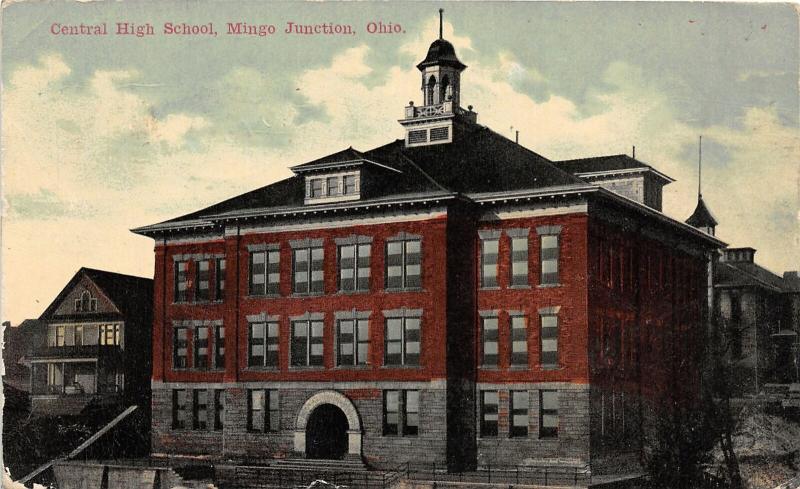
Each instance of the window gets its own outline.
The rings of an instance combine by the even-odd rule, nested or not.
[[[404,397],[404,410],[403,435],[417,435],[419,428],[419,391],[403,391]]]
[[[296,248],[293,251],[293,293],[323,293],[323,269],[324,249],[320,246]]]
[[[400,417],[400,391],[396,390],[384,391],[384,400],[383,433],[385,435],[396,435],[399,433]]]
[[[195,272],[195,295],[194,297],[195,301],[208,301],[210,298],[210,260],[202,260],[197,262],[196,261]]]
[[[419,365],[420,349],[420,317],[387,317],[385,325],[385,365],[410,365],[414,366]]]
[[[214,430],[218,431],[223,429],[224,425],[225,399],[225,391],[222,389],[215,389],[214,392]]]
[[[387,242],[386,247],[386,289],[398,289],[419,288],[421,285],[421,242],[419,238],[412,238],[403,236],[401,239]]]
[[[56,335],[55,346],[65,346],[66,326],[62,325],[58,325],[56,328]]]
[[[498,391],[481,391],[481,400],[480,433],[482,437],[496,437],[498,434]]]
[[[559,269],[558,265],[559,255],[559,235],[543,235],[541,238],[541,285],[553,285],[559,283]]]
[[[74,330],[74,345],[77,346],[82,346],[84,343],[83,339],[84,333],[84,329],[83,325],[75,325]]]
[[[204,390],[195,389],[193,392],[193,429],[199,430],[203,430],[207,428],[207,403],[208,391],[203,389]]]
[[[499,357],[498,344],[498,318],[493,316],[488,317],[482,317],[481,321],[482,323],[482,366],[497,366]]]
[[[259,432],[279,432],[280,426],[279,394],[277,390],[248,390],[248,430]]]
[[[481,287],[498,287],[497,275],[499,246],[499,239],[481,239]]]
[[[172,391],[172,429],[186,429],[187,425],[187,391],[183,389],[176,389]]]
[[[540,390],[540,401],[539,438],[556,438],[558,435],[559,420],[558,419],[558,408],[559,404],[558,395],[558,391],[554,390]]]
[[[383,435],[396,435],[401,434],[407,436],[416,436],[419,431],[419,391],[413,390],[388,390],[384,392],[383,415]]]
[[[349,245],[339,245],[338,250],[339,276],[339,290],[344,291],[369,291],[371,244],[351,244]]]
[[[224,325],[216,325],[214,333],[215,342],[214,357],[214,368],[225,368],[225,329]]]
[[[527,229],[524,236],[511,236],[511,286],[525,286],[529,284],[528,273],[529,273],[528,254],[528,241]]]
[[[104,324],[99,326],[99,339],[100,345],[106,345],[110,346],[115,345],[120,345],[120,324]]]
[[[356,175],[345,175],[343,184],[344,195],[351,195],[356,194]]]
[[[188,301],[188,261],[175,262],[175,279],[174,302],[184,302]]]
[[[197,326],[194,330],[194,348],[193,353],[194,363],[194,367],[199,368],[209,368],[209,326]]]
[[[63,392],[63,364],[47,363],[47,381],[48,389],[47,393],[59,393]]]
[[[215,299],[219,301],[224,300],[225,292],[225,284],[226,262],[226,258],[219,258],[216,260],[215,281]]]
[[[323,197],[323,179],[318,178],[316,179],[312,179],[310,183],[310,198],[318,198]]]
[[[249,355],[248,366],[264,367],[278,367],[278,352],[279,340],[278,336],[279,326],[277,321],[270,321],[268,322],[255,322],[250,324],[249,341]]]
[[[519,315],[512,315],[510,319],[511,323],[511,364],[515,366],[528,366],[527,317]]]
[[[277,248],[261,251],[254,251],[250,253],[250,264],[249,287],[250,295],[275,295],[279,294],[280,271],[280,252]]]
[[[327,196],[331,197],[339,194],[338,186],[338,177],[327,177]]]
[[[173,364],[174,368],[184,368],[188,367],[188,359],[187,355],[188,345],[188,336],[186,327],[177,327],[174,329],[173,352]]]
[[[511,391],[511,402],[510,411],[511,415],[510,432],[510,437],[526,437],[528,434],[528,428],[529,420],[528,416],[529,396],[527,391]]]
[[[291,346],[291,366],[323,366],[323,340],[324,324],[322,320],[299,320],[292,321]]]
[[[366,319],[339,319],[337,322],[337,365],[341,366],[356,365],[366,365],[368,362],[369,344],[369,321]]]
[[[87,289],[81,293],[81,297],[75,300],[75,312],[95,312],[97,309],[97,299],[92,297],[91,298],[91,294]]]
[[[558,366],[558,316],[551,314],[543,314],[540,316],[541,322],[541,331],[540,335],[541,341],[541,350],[540,362],[542,366]]]
[[[64,328],[64,346],[74,346],[74,325],[65,325]]]

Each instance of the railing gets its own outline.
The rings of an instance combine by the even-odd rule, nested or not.
[[[104,355],[111,355],[118,354],[122,351],[119,345],[64,345],[62,346],[49,346],[35,349],[30,353],[32,358],[46,357],[51,358],[82,358],[80,357],[95,358]]]
[[[480,467],[473,471],[459,472],[448,472],[445,465],[436,463],[424,464],[411,463],[407,465],[404,476],[409,479],[444,482],[498,483],[509,484],[556,485],[577,485],[581,483],[591,483],[591,471],[589,466],[566,466],[562,467],[518,465],[492,465],[488,464]]]
[[[591,472],[588,466],[576,466],[554,467],[519,465],[487,465],[472,471],[458,472],[448,472],[445,464],[404,463],[388,471],[349,471],[345,469],[289,469],[265,466],[234,466],[234,478],[238,483],[249,487],[278,488],[306,488],[316,480],[322,480],[330,484],[356,489],[389,489],[400,480],[405,479],[435,482],[450,482],[524,484],[546,486],[573,486],[592,483]]]
[[[322,480],[333,485],[351,488],[368,489],[388,489],[403,476],[395,472],[383,472],[363,470],[349,471],[342,469],[302,469],[294,468],[290,469],[264,466],[235,466],[234,471],[234,479],[237,484],[249,487],[272,488],[306,488],[316,480]]]
[[[453,101],[448,101],[444,103],[424,106],[415,106],[411,105],[406,107],[406,118],[424,117],[428,117],[451,114],[453,113]]]

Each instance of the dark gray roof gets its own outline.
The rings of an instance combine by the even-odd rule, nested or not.
[[[88,276],[103,292],[110,299],[123,315],[134,314],[141,314],[142,308],[152,308],[153,281],[152,279],[83,267],[76,273],[39,318],[39,320],[47,320],[63,299],[77,283],[82,275]]]
[[[363,152],[350,148],[292,168],[296,171],[322,164],[350,163],[357,159],[379,163],[368,188],[362,190],[362,200],[448,194],[463,194],[557,187],[586,187],[586,182],[556,166],[547,159],[483,126],[457,118],[454,124],[454,143],[406,148],[404,140],[396,140],[385,145]],[[199,222],[210,217],[257,209],[262,210],[290,209],[304,205],[305,184],[303,175],[296,175],[191,213],[166,221],[160,224]],[[147,226],[133,231],[147,231]]]
[[[789,291],[790,289],[781,277],[755,263],[744,261],[738,261],[736,262],[721,262],[717,268],[716,286],[726,288],[742,288],[746,287],[767,289],[774,292],[778,292]]]
[[[450,66],[460,70],[466,69],[466,65],[460,62],[457,57],[453,46],[450,42],[443,39],[436,39],[430,46],[425,59],[416,66],[421,72],[425,67],[435,65]]]
[[[698,200],[698,203],[693,213],[686,221],[686,223],[698,228],[703,227],[715,227],[718,223],[709,210],[703,200],[701,195]]]
[[[365,152],[349,148],[293,168],[318,168],[335,169],[337,161],[348,167],[356,161],[377,163],[369,166],[369,184],[362,187],[360,200],[334,203],[305,204],[305,182],[304,169],[294,176],[226,200],[192,213],[159,223],[134,229],[136,233],[147,235],[168,231],[195,228],[213,228],[228,220],[267,217],[278,218],[311,212],[362,212],[372,207],[398,203],[420,205],[460,197],[479,202],[524,196],[564,196],[575,193],[589,192],[656,219],[670,226],[677,226],[697,237],[721,247],[724,243],[666,215],[591,184],[559,165],[493,131],[457,115],[454,120],[452,143],[407,147],[402,138]]]
[[[624,154],[601,156],[559,161],[553,162],[563,169],[577,175],[604,172],[609,172],[633,170],[639,169],[645,171],[650,171],[667,182],[675,181],[660,172],[651,166],[641,161]]]

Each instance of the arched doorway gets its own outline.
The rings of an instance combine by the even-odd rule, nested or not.
[[[348,398],[341,393],[333,390],[324,390],[314,394],[305,402],[298,413],[296,423],[294,435],[294,452],[299,456],[311,457],[309,450],[311,444],[307,442],[307,435],[314,435],[321,430],[330,429],[321,427],[311,430],[307,430],[313,416],[319,408],[328,405],[338,410],[339,413],[331,414],[328,407],[319,413],[320,419],[326,422],[330,419],[337,419],[340,413],[345,416],[345,422],[337,421],[337,433],[343,424],[345,429],[347,443],[345,453],[346,458],[361,458],[362,432],[361,421],[354,405]],[[341,440],[341,436],[336,439]]]
[[[306,457],[313,459],[342,459],[348,451],[348,430],[349,426],[347,418],[341,409],[331,404],[322,404],[311,413],[306,426]]]

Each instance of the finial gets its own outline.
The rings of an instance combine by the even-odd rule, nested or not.
[[[441,40],[443,37],[443,8],[440,8],[439,11],[440,20],[439,31],[439,39]]]
[[[698,200],[702,198],[701,184],[702,172],[702,135],[699,136],[698,159]]]

